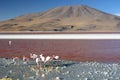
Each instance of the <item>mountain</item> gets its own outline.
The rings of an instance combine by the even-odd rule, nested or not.
[[[83,5],[79,5],[81,6],[67,6],[55,8],[44,12],[31,14],[21,16],[8,20],[0,22],[0,31],[84,31],[97,32],[108,31],[112,32],[116,31],[120,31],[120,17],[118,16],[117,16],[103,12],[99,10]]]

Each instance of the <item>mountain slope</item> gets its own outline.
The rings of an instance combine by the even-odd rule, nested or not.
[[[68,6],[60,7],[49,10],[45,12],[40,13],[30,14],[22,16],[16,17],[16,18],[1,22],[0,23],[0,30],[3,31],[120,31],[120,17],[116,16],[100,11],[93,8],[91,8],[87,6],[82,5],[80,6]]]

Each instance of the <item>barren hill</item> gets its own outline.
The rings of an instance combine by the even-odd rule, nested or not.
[[[82,5],[80,6],[68,6],[60,7],[49,10],[45,12],[32,14],[25,15],[17,17],[13,19],[8,20],[0,22],[0,31],[89,31],[91,32],[96,31],[94,32],[100,31],[98,32],[107,31],[120,31],[120,17],[103,12],[87,6]]]

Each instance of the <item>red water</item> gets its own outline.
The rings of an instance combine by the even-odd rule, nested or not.
[[[40,54],[42,53],[47,56],[48,55],[58,55],[62,57],[60,58],[66,60],[81,61],[91,61],[108,62],[120,62],[120,40],[46,40],[48,39],[44,40],[43,39],[39,40],[40,39],[32,40],[31,39],[29,40],[12,40],[2,39],[4,40],[0,40],[0,57],[6,57],[4,58],[18,56],[18,57],[22,57],[24,55],[29,56],[30,53]],[[12,41],[12,44],[10,45],[9,46],[9,41]]]

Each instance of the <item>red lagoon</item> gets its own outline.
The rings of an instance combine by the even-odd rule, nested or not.
[[[45,55],[45,56],[50,55],[58,55],[62,58],[61,59],[65,60],[82,61],[90,61],[107,62],[120,62],[120,40],[86,40],[74,39],[76,40],[70,39],[72,40],[66,39],[61,39],[63,40],[58,39],[54,40],[56,39],[50,40],[52,39],[10,39],[12,40],[5,39],[1,39],[0,42],[0,57],[3,58],[7,58],[16,57],[14,56],[22,57],[24,55],[29,57],[29,54],[32,53],[37,54],[41,54],[41,53]]]

